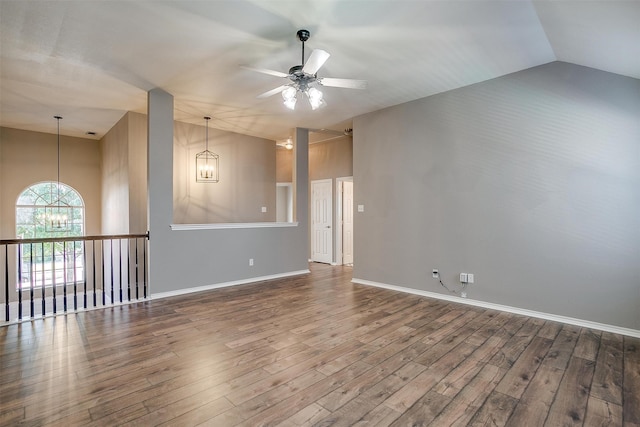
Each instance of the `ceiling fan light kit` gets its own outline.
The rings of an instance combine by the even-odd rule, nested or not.
[[[297,36],[302,44],[302,65],[297,65],[290,68],[288,74],[277,71],[259,68],[245,67],[250,70],[278,77],[290,79],[291,83],[277,87],[258,96],[258,98],[265,98],[280,93],[287,108],[294,110],[298,99],[298,94],[304,94],[307,98],[312,109],[315,110],[326,105],[323,92],[316,86],[358,89],[366,89],[366,81],[361,80],[334,78],[318,78],[317,73],[331,55],[327,52],[320,49],[314,49],[305,63],[304,45],[310,36],[310,31],[302,29],[297,32]]]

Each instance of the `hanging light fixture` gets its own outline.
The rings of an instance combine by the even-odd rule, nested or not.
[[[213,153],[208,150],[208,124],[211,117],[205,116],[206,124],[205,150],[196,154],[196,182],[215,183],[219,182],[219,157],[217,154]]]
[[[55,189],[51,186],[51,198],[55,197],[50,204],[45,206],[45,231],[50,232],[59,232],[68,231],[70,226],[69,221],[71,217],[71,207],[66,203],[61,200],[60,191],[61,186],[60,181],[60,124],[61,116],[53,116],[57,121],[57,179]]]

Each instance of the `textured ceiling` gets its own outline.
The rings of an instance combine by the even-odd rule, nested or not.
[[[211,127],[274,139],[285,139],[294,127],[345,129],[354,116],[557,60],[640,78],[640,1],[595,0],[575,1],[488,1],[484,0],[410,1],[319,0],[117,1],[50,1],[0,0],[1,126],[54,133],[56,125],[53,115],[63,115],[62,134],[82,136],[89,130],[101,137],[128,111],[146,112],[146,92],[158,86],[175,96],[175,119],[204,125],[203,115],[212,115]],[[285,83],[283,79],[242,69],[242,65],[284,71],[300,63],[300,43],[294,34],[302,27],[311,31],[306,52],[318,47],[332,54],[318,76],[367,79],[368,90],[324,88],[327,107],[314,111],[303,101],[295,111],[286,110],[279,95],[260,100],[255,96]]]

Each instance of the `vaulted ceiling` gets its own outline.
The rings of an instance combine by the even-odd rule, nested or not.
[[[273,139],[286,138],[293,127],[344,129],[355,116],[554,61],[565,61],[640,79],[640,0],[531,1],[527,0],[423,0],[239,0],[191,1],[134,0],[124,1],[98,0],[46,1],[0,0],[0,126],[53,133],[57,127],[53,115],[63,115],[62,134],[81,136],[92,130],[99,139],[128,111],[146,112],[146,91],[159,87],[175,96],[175,120],[204,124],[203,115],[213,115],[211,127]],[[284,79],[243,69],[242,65],[286,72],[291,66],[300,64],[300,45],[295,32],[303,27],[312,33],[306,45],[307,52],[319,47],[332,55],[317,75],[368,80],[367,90],[323,88],[327,106],[314,112],[302,101],[293,112],[285,108],[279,95],[259,100],[256,95],[286,83]]]

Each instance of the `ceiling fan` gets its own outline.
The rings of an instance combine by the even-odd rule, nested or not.
[[[297,65],[290,68],[288,73],[281,72],[262,68],[244,67],[244,68],[266,74],[289,79],[291,82],[268,91],[258,96],[258,98],[266,98],[281,92],[286,107],[293,110],[297,101],[298,92],[306,95],[313,110],[314,110],[326,104],[323,98],[323,94],[316,86],[320,86],[357,89],[365,89],[368,83],[364,80],[349,79],[337,78],[317,78],[317,72],[329,58],[330,54],[324,50],[318,49],[313,50],[305,64],[304,45],[311,33],[308,30],[302,29],[297,32],[297,37],[302,43],[302,63],[305,65]]]

